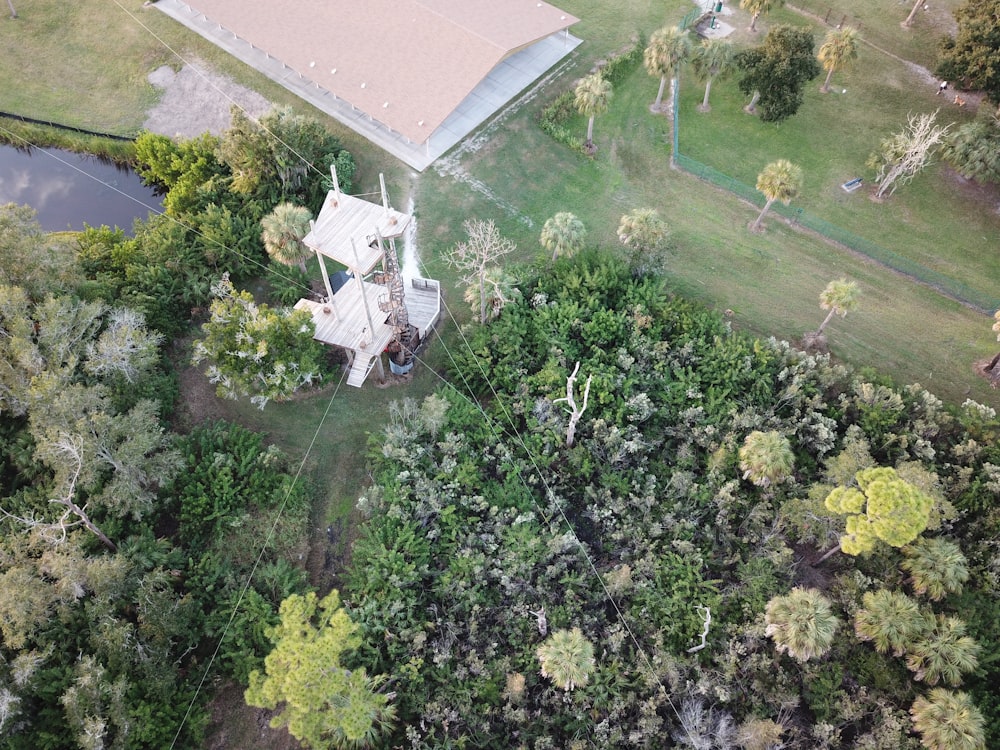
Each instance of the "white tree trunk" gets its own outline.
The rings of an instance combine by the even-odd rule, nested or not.
[[[832,67],[828,72],[825,80],[823,85],[821,86],[820,91],[823,93],[829,93],[829,86],[834,70]]]
[[[661,105],[666,83],[666,76],[661,76],[660,82],[657,95],[653,107],[655,109],[659,109]]]
[[[904,27],[910,27],[914,19],[916,14],[920,7],[924,4],[925,0],[916,0],[913,6],[911,11],[905,21],[901,25]]]
[[[752,226],[752,230],[756,231],[760,229],[761,223],[764,217],[773,203],[775,199],[769,199],[766,203],[761,212]]]
[[[706,112],[710,110],[709,100],[710,92],[714,77],[710,76],[707,81],[702,105],[700,110]]]

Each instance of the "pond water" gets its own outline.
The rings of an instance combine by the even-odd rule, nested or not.
[[[0,205],[11,202],[29,205],[37,211],[39,223],[45,231],[82,230],[84,225],[119,227],[131,234],[134,219],[147,219],[150,212],[162,212],[162,199],[133,172],[99,160],[94,157],[52,149],[34,148],[27,152],[8,146],[0,146]]]

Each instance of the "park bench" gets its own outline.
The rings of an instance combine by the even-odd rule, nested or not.
[[[842,184],[841,186],[844,191],[849,193],[853,192],[861,187],[863,182],[862,178],[855,178]]]

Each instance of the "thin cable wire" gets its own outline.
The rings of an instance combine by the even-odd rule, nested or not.
[[[39,150],[44,154],[71,169],[147,209],[151,213],[168,220],[199,237],[207,243],[222,249],[229,253],[242,259],[250,265],[256,266],[268,273],[283,279],[293,286],[312,292],[311,288],[296,279],[286,275],[278,269],[264,263],[233,248],[227,246],[215,239],[207,236],[198,229],[159,209],[146,203],[140,199],[127,194],[114,185],[103,180],[98,177],[87,172],[71,162],[54,153],[52,149],[48,149],[33,143],[22,136],[0,125],[0,132],[4,133],[8,138],[19,140],[26,148]]]
[[[190,66],[198,75],[222,97],[226,99],[259,127],[298,158],[301,162],[321,176],[325,175],[294,148],[265,126],[244,107],[231,96],[212,81],[198,66],[193,64],[161,38],[137,17],[123,6],[118,0],[114,0],[115,4],[138,25],[153,37],[159,43],[179,60],[186,65]]]
[[[638,640],[619,605],[610,591],[588,550],[578,536],[574,527],[558,502],[552,502],[563,524],[568,530],[591,570],[633,644],[637,652],[650,674],[662,690],[668,704],[681,724],[685,725],[683,718],[671,699],[670,695]],[[555,498],[555,494],[536,462],[534,457],[516,430],[516,425],[472,347],[443,297],[442,303],[470,355],[476,363],[496,402],[500,403],[502,411],[510,424],[511,432],[504,429],[503,433],[521,447],[543,487],[547,498]],[[500,436],[494,427],[494,423],[475,396],[463,374],[463,379],[469,391],[468,396],[452,386],[458,394],[462,396],[482,414],[495,439],[500,443]],[[551,528],[548,516],[534,496],[518,466],[514,464],[514,470],[535,506]],[[455,365],[455,360],[443,338],[438,336],[449,358]]]
[[[659,677],[654,670],[651,662],[641,647],[618,604],[614,599],[589,553],[577,535],[574,528],[558,503],[554,503],[556,509],[588,563],[591,569],[625,629],[650,673],[660,687],[677,718],[683,723],[681,717]],[[511,427],[516,432],[512,434],[503,432],[519,444],[531,463],[533,468],[543,485],[547,497],[554,497],[552,490],[523,440],[517,433],[513,419],[499,398],[497,392],[485,371],[480,360],[475,354],[447,304],[443,302],[451,320],[455,323],[463,342],[474,360],[490,390],[501,404],[501,408]],[[115,0],[117,6],[179,59],[187,64],[185,59],[131,13]],[[533,499],[536,507],[545,519],[548,516],[534,498],[519,468],[515,466],[518,478]],[[495,437],[500,437],[481,405],[470,395],[465,396],[486,418]],[[191,66],[223,96],[227,98],[249,116],[246,110],[204,76],[196,66]],[[284,145],[310,167],[319,173],[319,170],[274,134],[268,131],[271,136]],[[441,339],[450,359],[454,359]],[[469,387],[468,381],[464,383]],[[461,393],[456,387],[456,392]]]
[[[221,649],[223,643],[236,616],[256,572],[262,561],[268,545],[274,536],[276,529],[289,499],[301,475],[305,465],[331,410],[346,375],[347,370],[343,368],[341,376],[302,459],[280,505],[276,516],[242,588],[230,616],[189,703],[186,711],[171,743],[170,750],[174,748],[186,723],[189,718],[198,697]]]

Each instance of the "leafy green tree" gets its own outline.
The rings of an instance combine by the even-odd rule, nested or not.
[[[914,728],[921,736],[921,744],[928,750],[985,750],[985,723],[983,715],[973,703],[969,695],[963,692],[955,692],[936,687],[925,696],[917,696],[910,710]]]
[[[820,295],[820,308],[829,311],[814,335],[820,336],[835,314],[846,318],[846,314],[857,307],[860,291],[856,282],[840,279],[829,282]]]
[[[984,183],[1000,184],[1000,109],[985,101],[979,108],[975,120],[960,125],[949,134],[942,148],[942,158],[964,177]]]
[[[820,89],[821,93],[829,93],[829,84],[834,72],[842,69],[857,58],[859,40],[857,31],[852,26],[835,29],[831,29],[827,34],[818,52],[817,59],[827,73],[826,79]]]
[[[761,15],[768,13],[775,8],[780,7],[784,4],[784,0],[740,0],[740,8],[751,14],[751,23],[749,27],[750,32],[756,32],[756,22]]]
[[[28,206],[7,203],[0,205],[0,285],[21,287],[32,297],[38,299],[50,292],[57,293],[70,291],[83,280],[74,249],[69,242],[46,234],[38,223],[36,211]]]
[[[939,601],[949,594],[961,593],[963,585],[969,578],[968,562],[956,543],[937,537],[919,539],[914,543],[903,548],[904,559],[900,566],[909,574],[909,581],[917,595],[925,595],[933,601]]]
[[[803,88],[805,83],[817,77],[821,69],[814,50],[814,40],[811,30],[779,24],[770,30],[761,46],[740,52],[736,58],[737,66],[744,73],[738,82],[739,91],[752,98],[745,111],[755,114],[759,105],[761,120],[767,122],[779,122],[795,114],[803,101]]]
[[[261,237],[268,255],[274,260],[286,266],[298,266],[302,273],[307,273],[306,262],[312,255],[312,250],[302,241],[310,229],[311,212],[307,208],[288,202],[284,202],[279,204],[261,220],[262,233]]]
[[[946,138],[951,125],[941,126],[936,124],[937,112],[909,116],[907,125],[902,130],[883,139],[878,149],[869,156],[866,165],[875,172],[876,187],[874,193],[875,198],[880,199],[891,196],[899,186],[906,184],[929,164],[934,151]]]
[[[587,684],[595,666],[594,650],[592,645],[579,628],[575,627],[571,629],[562,629],[551,634],[542,645],[538,647],[536,654],[541,666],[541,674],[563,690],[571,691],[576,687],[581,687]]]
[[[249,396],[252,403],[262,410],[270,400],[284,401],[300,389],[312,385],[321,379],[323,347],[313,339],[314,327],[310,313],[304,310],[272,310],[266,305],[257,305],[249,292],[236,290],[226,276],[214,288],[216,298],[211,305],[211,319],[202,326],[205,337],[195,342],[192,362],[196,365],[208,360],[207,378],[217,385],[218,396],[233,399]]]
[[[354,171],[353,161],[334,136],[317,120],[296,114],[288,107],[276,108],[255,122],[235,106],[231,111],[231,127],[223,134],[216,152],[217,159],[229,168],[232,174],[231,187],[237,193],[262,199],[271,205],[290,200],[317,212],[327,191],[329,178],[325,169],[314,171],[312,165],[329,165],[336,161],[339,181],[343,190],[350,191],[350,181]]]
[[[766,203],[758,217],[750,226],[751,231],[760,231],[763,218],[775,201],[780,201],[787,205],[797,196],[802,187],[803,177],[801,168],[785,159],[780,159],[767,165],[758,175],[756,189],[765,195]]]
[[[828,599],[818,589],[795,587],[789,594],[772,598],[767,604],[765,615],[767,625],[765,632],[775,643],[779,651],[787,653],[800,662],[805,662],[812,658],[820,657],[828,651],[832,644],[839,622]]]
[[[195,212],[209,203],[213,196],[202,188],[214,178],[224,176],[228,170],[216,159],[215,153],[220,140],[207,132],[196,138],[176,141],[163,135],[147,132],[141,134],[136,140],[136,170],[146,183],[161,186],[167,190],[164,200],[165,211],[172,216],[183,217]]]
[[[131,385],[156,365],[159,359],[159,347],[165,339],[162,335],[147,328],[143,314],[127,308],[117,308],[108,314],[106,327],[94,341],[87,344],[84,368],[88,373],[98,376],[119,376]]]
[[[926,529],[934,501],[932,497],[900,478],[895,469],[882,467],[860,470],[855,476],[857,487],[842,486],[833,490],[825,500],[826,509],[847,517],[846,532],[841,538],[840,548],[849,555],[865,555],[874,550],[876,542],[880,540],[894,547],[901,547],[913,541]]]
[[[462,280],[469,288],[473,297],[478,296],[478,311],[481,324],[485,324],[490,317],[495,317],[499,310],[512,296],[511,291],[505,283],[502,271],[496,264],[516,249],[515,243],[501,235],[494,222],[469,219],[462,223],[467,235],[467,240],[459,243],[445,257],[446,262],[463,274]]]
[[[903,655],[925,630],[927,623],[919,607],[918,603],[903,593],[885,589],[866,592],[862,599],[862,607],[855,613],[855,633],[860,640],[873,642],[878,653],[891,653],[898,657]]]
[[[739,450],[740,469],[744,472],[743,477],[762,487],[767,487],[774,483],[779,483],[792,475],[794,464],[794,457],[789,440],[779,432],[775,431],[762,432],[754,431],[747,436]]]
[[[613,96],[613,86],[598,71],[580,80],[574,91],[574,103],[580,113],[589,118],[585,146],[589,149],[593,149],[593,127],[596,116],[607,111]]]
[[[248,705],[271,709],[280,709],[271,721],[271,727],[287,727],[289,732],[307,747],[315,749],[371,746],[391,725],[396,711],[386,695],[375,690],[381,679],[369,677],[363,669],[348,669],[344,662],[345,654],[361,646],[358,629],[341,605],[338,593],[333,591],[319,601],[314,593],[290,596],[280,605],[280,623],[268,631],[274,647],[265,659],[265,674],[253,670],[245,696]]]
[[[577,216],[570,212],[559,212],[545,221],[540,237],[540,243],[544,249],[552,252],[552,263],[559,257],[571,257],[582,248],[586,237],[586,229],[583,223]]]
[[[942,680],[953,686],[961,684],[964,674],[974,671],[978,665],[979,644],[971,637],[966,634],[966,624],[961,619],[940,614],[936,616],[927,614],[928,625],[907,650],[907,666],[914,674],[914,678],[930,685],[935,685]]]
[[[954,39],[946,38],[941,45],[935,74],[946,80],[961,82],[963,88],[982,90],[993,103],[1000,103],[1000,0],[967,0],[954,13],[958,26],[957,34]]]
[[[736,49],[732,43],[723,39],[705,39],[694,50],[692,57],[692,63],[696,76],[700,79],[705,81],[705,91],[703,101],[698,107],[699,112],[710,112],[709,98],[712,85],[716,80],[721,80],[731,74],[736,68]]]
[[[681,66],[691,56],[692,46],[687,31],[668,25],[654,32],[644,52],[643,61],[649,75],[661,78],[653,109],[659,110],[668,77],[675,80]]]

